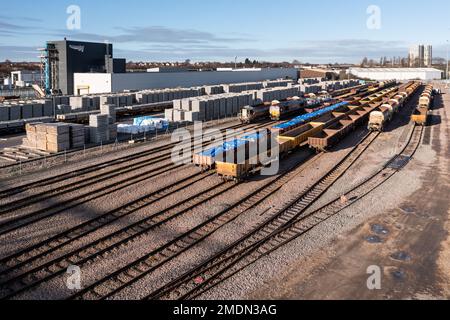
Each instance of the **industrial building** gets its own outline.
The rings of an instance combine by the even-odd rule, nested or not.
[[[441,79],[443,71],[433,68],[350,68],[348,72],[354,76],[361,78],[381,81],[386,80],[412,80],[416,79],[425,81],[430,80]]]
[[[45,64],[45,88],[48,93],[74,94],[74,73],[87,73],[89,72],[102,73],[125,72],[126,64],[125,59],[113,59],[113,44],[70,41],[66,40],[60,41],[53,41],[47,42],[46,48],[44,49],[45,53],[42,57]]]
[[[270,68],[268,69],[262,69],[244,70],[239,72],[233,71],[202,71],[158,72],[126,73],[74,73],[74,88],[75,94],[82,95],[87,94],[102,93],[121,92],[125,90],[133,90],[156,89],[199,86],[249,82],[254,82],[286,78],[298,80],[298,71],[294,68]]]
[[[6,85],[12,84],[18,87],[23,87],[34,84],[41,84],[42,80],[42,76],[41,72],[37,71],[21,70],[18,71],[15,71],[11,72],[11,80],[7,82],[9,83],[3,83]]]

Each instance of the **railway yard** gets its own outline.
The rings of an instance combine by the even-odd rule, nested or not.
[[[18,163],[1,166],[0,195],[0,299],[151,300],[197,299],[388,299],[450,298],[450,241],[448,237],[450,205],[445,196],[450,193],[450,130],[450,90],[441,82],[428,83],[387,81],[354,86],[317,98],[283,97],[244,108],[238,116],[205,123],[207,127],[223,133],[233,130],[220,145],[210,138],[213,134],[203,132],[202,150],[181,155],[187,163],[173,162],[174,148],[186,145],[185,150],[191,150],[191,143],[173,142],[169,133],[144,142],[74,152],[69,161],[42,168]],[[371,290],[367,287],[368,270],[375,266],[382,270],[381,289]],[[81,288],[69,288],[70,275],[67,270],[74,266],[81,271]],[[263,170],[279,160],[279,169],[276,174],[264,175]],[[262,158],[260,147],[271,141],[269,161]]]

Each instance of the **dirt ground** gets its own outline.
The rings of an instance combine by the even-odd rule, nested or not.
[[[402,172],[395,176],[388,186],[383,187],[381,194],[396,194],[396,188],[407,188],[406,183],[413,181],[420,185],[406,197],[398,197],[397,202],[392,208],[363,221],[359,226],[334,238],[329,246],[316,251],[301,259],[283,275],[270,281],[261,289],[256,290],[249,297],[257,299],[419,299],[450,299],[450,237],[448,231],[450,227],[450,202],[448,198],[450,194],[450,151],[449,147],[450,135],[450,90],[442,87],[446,94],[436,99],[429,126],[426,129],[422,143],[415,157]],[[368,280],[377,268],[381,271],[380,288],[368,289]],[[359,206],[376,212],[377,201],[369,198],[361,201]]]

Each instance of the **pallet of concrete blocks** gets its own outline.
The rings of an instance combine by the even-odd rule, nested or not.
[[[119,97],[115,95],[100,96],[100,106],[104,105],[105,104],[109,104],[119,106]]]
[[[239,93],[244,91],[257,90],[263,89],[263,83],[261,82],[253,82],[251,83],[244,83],[226,84],[222,85],[225,93]]]
[[[225,93],[224,88],[223,86],[219,85],[215,86],[205,86],[204,89],[206,94],[208,95],[212,95],[221,94]]]
[[[43,100],[38,100],[35,102],[42,104],[43,108],[43,116],[46,117],[53,116],[54,111],[53,108],[53,103],[51,99],[47,99]]]
[[[120,96],[119,94],[118,105],[119,107],[132,106],[135,98],[133,94],[121,94]]]
[[[69,103],[71,107],[71,111],[73,112],[88,111],[90,107],[91,103],[91,101],[89,97],[85,96],[72,96],[74,97],[70,97],[70,101]]]
[[[35,118],[39,118],[44,116],[44,104],[38,101],[33,101],[33,108],[32,110],[33,116],[31,117]]]
[[[0,104],[0,122],[4,122],[9,121],[9,107],[8,107],[4,105]]]
[[[199,98],[191,100],[190,107],[190,111],[194,112],[198,114],[197,119],[198,120],[206,120],[207,118],[207,101],[206,99]]]
[[[59,105],[70,105],[70,97],[68,96],[55,96],[52,98],[54,106]]]
[[[107,114],[110,119],[110,123],[114,124],[116,121],[116,106],[111,104],[105,104],[101,106],[100,109],[101,114]]]
[[[181,122],[185,121],[184,117],[185,111],[183,110],[174,109],[173,112],[173,122]]]
[[[16,103],[13,103],[9,105],[9,119],[10,121],[23,119],[22,116],[22,106]]]
[[[73,149],[82,148],[85,144],[85,130],[84,125],[78,124],[70,124],[70,148]]]
[[[118,132],[118,128],[117,124],[113,123],[115,124],[109,124],[108,129],[108,141],[116,141],[117,139]]]
[[[71,113],[71,106],[69,105],[58,105],[54,107],[56,108],[55,109],[56,115],[60,115],[69,114]]]
[[[292,80],[278,79],[280,80],[275,80],[267,81],[263,82],[264,88],[284,87],[287,87],[293,84],[293,80]]]
[[[92,143],[102,143],[107,142],[109,137],[108,138],[109,120],[108,115],[105,115],[101,114],[99,115],[90,115],[89,119],[90,135],[90,139]]]
[[[33,118],[33,104],[31,103],[25,103],[24,101],[20,101],[19,104],[21,111],[20,119],[29,119]]]
[[[165,109],[165,117],[164,117],[167,121],[172,122],[174,122],[174,109]]]

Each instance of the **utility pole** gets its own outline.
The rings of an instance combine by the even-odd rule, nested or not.
[[[449,40],[446,40],[447,44],[447,50],[446,65],[446,76],[445,78],[448,82],[449,70]]]

